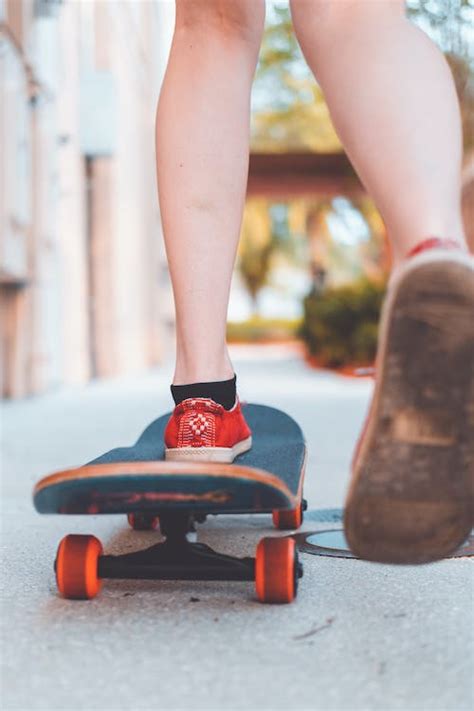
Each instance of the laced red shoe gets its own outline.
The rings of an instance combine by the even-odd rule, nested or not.
[[[394,274],[390,282],[381,318],[374,395],[364,429],[353,460],[351,484],[346,504],[345,519],[346,536],[354,553],[362,558],[389,563],[421,563],[443,558],[456,550],[468,536],[473,522],[474,496],[474,259],[454,241],[429,238],[416,247]]]
[[[208,398],[191,398],[183,401],[175,408],[165,430],[165,460],[182,461],[206,461],[230,463],[240,454],[250,449],[252,444],[251,432],[244,418],[239,400],[230,411]]]

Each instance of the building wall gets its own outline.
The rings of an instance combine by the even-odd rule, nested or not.
[[[170,297],[156,193],[154,157],[154,112],[172,33],[173,3],[30,0],[0,0],[0,276],[2,395],[12,397],[41,392],[59,384],[84,382],[91,377],[116,375],[151,366],[163,358],[169,346]]]

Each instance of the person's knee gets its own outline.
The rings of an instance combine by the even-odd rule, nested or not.
[[[202,36],[204,42],[215,34],[231,39],[242,40],[250,44],[259,46],[263,32],[265,15],[265,0],[176,0],[176,29],[188,31]]]
[[[290,0],[291,13],[295,32],[304,50],[308,42],[313,46],[323,45],[327,42],[344,41],[354,23],[365,22],[376,22],[386,18],[404,17],[405,11],[405,0]]]

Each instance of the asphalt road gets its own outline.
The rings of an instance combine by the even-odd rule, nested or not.
[[[110,552],[132,550],[155,540],[157,533],[130,532],[123,517],[39,516],[32,507],[31,490],[37,478],[56,469],[82,463],[115,446],[132,443],[149,421],[170,407],[169,367],[148,375],[93,384],[5,405],[2,420],[2,709],[132,709],[298,709],[350,711],[384,710],[471,711],[473,707],[473,560],[464,557],[427,566],[398,568],[350,560],[304,555],[305,574],[297,601],[289,606],[267,606],[257,603],[251,583],[108,581],[95,601],[65,601],[56,594],[52,564],[59,539],[68,532],[95,533]],[[306,433],[310,453],[306,490],[311,510],[342,506],[347,482],[350,457],[370,394],[371,381],[344,378],[307,369],[297,354],[285,349],[239,348],[234,355],[242,399],[278,406],[297,418]],[[269,516],[215,518],[200,528],[199,539],[234,555],[251,555],[259,538],[272,532]],[[319,525],[309,520],[304,527],[313,531]]]

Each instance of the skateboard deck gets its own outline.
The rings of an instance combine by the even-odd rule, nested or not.
[[[84,466],[55,473],[41,480],[34,490],[34,505],[39,513],[86,514],[150,512],[158,515],[162,512],[179,509],[197,513],[251,513],[296,508],[301,498],[301,491],[306,452],[303,434],[299,426],[291,417],[274,408],[258,405],[243,405],[243,413],[252,431],[253,444],[251,450],[237,457],[232,464],[196,462],[166,462],[164,458],[164,431],[170,415],[166,414],[150,424],[133,446],[113,449]]]
[[[297,423],[282,411],[266,406],[250,404],[243,406],[244,415],[252,431],[252,449],[236,458],[232,464],[165,461],[164,456],[164,431],[171,413],[158,418],[148,426],[133,446],[113,449],[83,466],[54,473],[40,480],[32,493],[37,512],[53,514],[126,514],[133,529],[152,529],[159,525],[165,540],[144,550],[118,555],[105,555],[100,541],[93,535],[67,535],[60,543],[55,562],[56,581],[60,592],[65,598],[88,599],[97,596],[104,578],[121,578],[167,580],[255,580],[258,599],[263,602],[287,603],[296,597],[298,582],[303,573],[293,537],[264,538],[259,542],[255,557],[238,558],[217,552],[206,545],[190,541],[188,534],[210,514],[272,512],[274,525],[280,529],[297,529],[301,524],[304,510],[303,483],[306,459],[306,447],[303,434]]]

